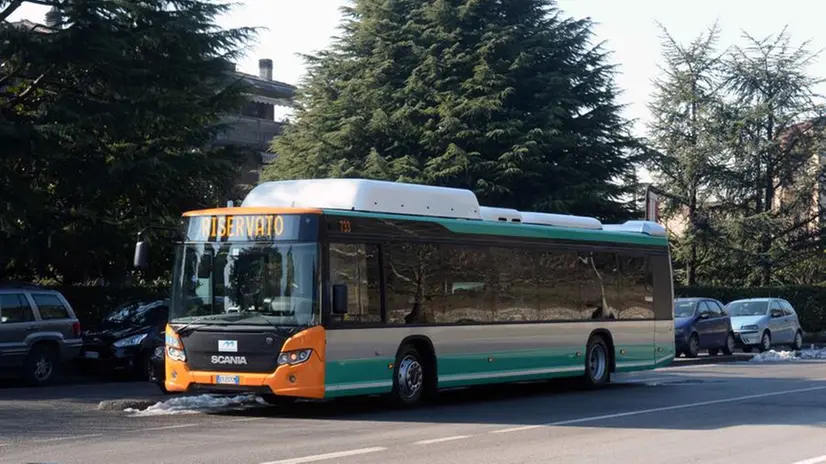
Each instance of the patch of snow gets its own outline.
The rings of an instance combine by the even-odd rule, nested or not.
[[[781,351],[771,350],[761,353],[756,354],[750,361],[756,363],[776,362],[809,360],[822,359],[826,360],[826,349],[814,350],[813,348],[808,350],[802,350],[798,352],[794,351]]]
[[[252,404],[257,402],[257,397],[253,395],[221,396],[206,394],[195,396],[189,396],[174,398],[156,403],[143,410],[128,408],[123,411],[134,417],[140,417],[166,415],[193,414],[221,410],[234,407],[240,407]]]

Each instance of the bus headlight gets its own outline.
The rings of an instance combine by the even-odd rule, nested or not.
[[[165,342],[167,354],[170,359],[177,361],[186,362],[186,356],[181,342],[179,338],[175,335],[166,332],[165,337]]]
[[[167,347],[167,353],[170,359],[183,362],[186,361],[186,356],[184,350],[172,347]]]
[[[312,353],[312,349],[305,349],[303,350],[297,350],[285,352],[281,353],[278,358],[278,364],[281,365],[287,364],[294,365],[302,363],[308,360]]]

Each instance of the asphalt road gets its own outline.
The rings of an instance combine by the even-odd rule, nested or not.
[[[290,407],[252,407],[222,412],[134,418],[120,411],[98,411],[97,404],[101,399],[141,396],[157,392],[147,384],[85,385],[39,389],[0,389],[0,463],[221,463],[278,464],[314,462],[347,463],[530,463],[595,462],[644,464],[669,462],[813,464],[826,462],[826,362],[797,362],[778,364],[743,363],[687,366],[625,376],[603,391],[581,392],[562,382],[450,391],[435,404],[411,411],[392,410],[371,399],[302,404]]]

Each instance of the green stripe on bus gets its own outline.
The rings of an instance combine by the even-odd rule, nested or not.
[[[667,246],[668,242],[666,237],[655,237],[640,233],[566,228],[516,223],[500,223],[492,222],[429,217],[408,216],[389,214],[333,210],[323,210],[324,214],[342,216],[372,218],[377,219],[393,219],[433,223],[441,225],[453,232],[458,234],[497,235],[530,238],[573,240],[648,245]]]
[[[575,349],[561,349],[512,351],[443,356],[438,357],[438,371],[439,387],[449,387],[468,386],[504,382],[534,380],[573,375],[584,372],[584,346],[577,357]],[[325,397],[333,397],[391,392],[392,387],[392,358],[370,358],[326,362]],[[669,364],[674,355],[662,354],[656,357],[654,345],[648,344],[622,348],[626,353],[616,352],[617,372],[623,372],[650,369]]]

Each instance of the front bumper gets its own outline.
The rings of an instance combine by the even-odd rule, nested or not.
[[[748,346],[759,345],[761,340],[760,333],[757,331],[750,331],[746,332],[735,332],[734,336],[735,346]]]
[[[77,360],[83,365],[98,370],[104,370],[115,371],[135,368],[136,363],[140,360],[142,346],[138,345],[120,348],[115,348],[111,346],[91,345],[84,345]]]

